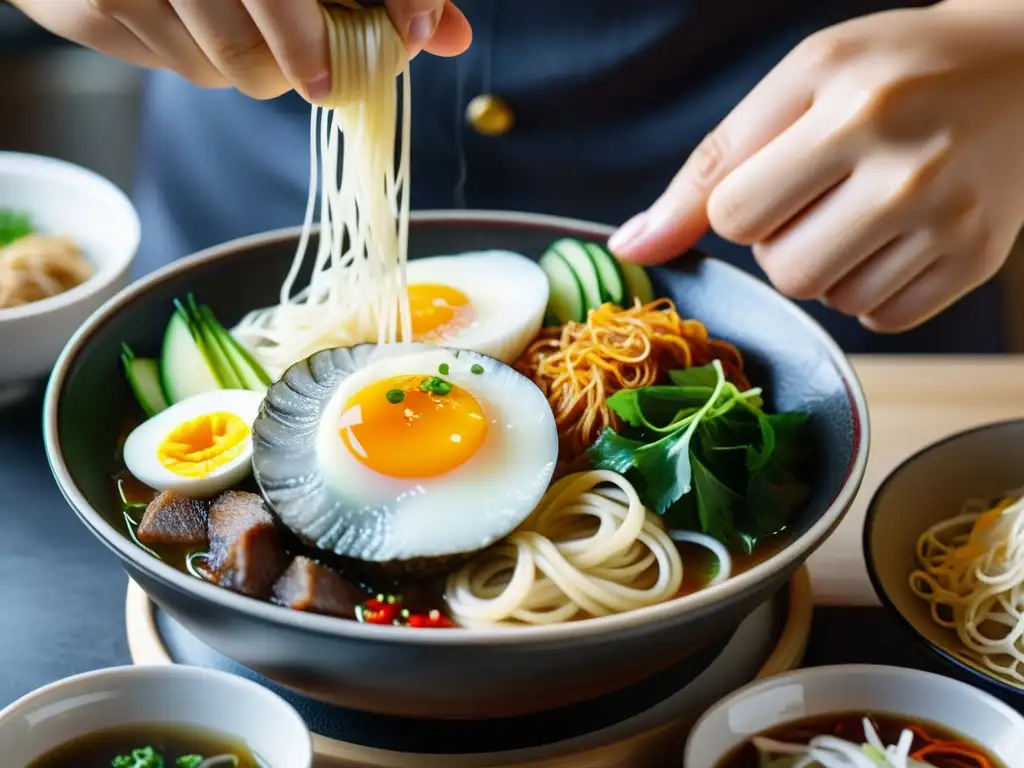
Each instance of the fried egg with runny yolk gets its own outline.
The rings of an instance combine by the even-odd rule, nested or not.
[[[366,346],[320,352],[294,368],[269,391],[265,407],[255,425],[254,470],[269,505],[285,525],[313,547],[367,562],[418,560],[476,551],[507,535],[529,515],[547,488],[556,465],[558,442],[553,413],[542,392],[528,379],[497,360],[475,353],[422,344]]]
[[[548,280],[537,263],[519,254],[506,251],[488,251],[410,260],[407,266],[408,295],[413,341],[475,351],[509,364],[515,361],[537,334],[541,326],[549,295]]]
[[[144,422],[129,435],[123,450],[125,464],[130,473],[143,484],[158,491],[171,491],[193,498],[207,498],[235,486],[250,473],[252,449],[251,427],[263,398],[262,394],[246,390],[218,390],[199,394],[177,403]]]

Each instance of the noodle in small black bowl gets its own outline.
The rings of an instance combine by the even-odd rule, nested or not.
[[[695,253],[651,272],[655,294],[673,299],[682,316],[703,321],[712,336],[735,344],[743,354],[748,378],[764,390],[767,412],[807,411],[808,448],[815,457],[808,499],[776,546],[720,583],[663,603],[613,615],[542,626],[505,626],[443,630],[373,625],[281,607],[207,583],[150,555],[131,540],[112,478],[119,470],[118,447],[138,410],[119,366],[123,343],[135,350],[158,350],[173,301],[194,293],[228,328],[253,309],[273,304],[294,256],[300,230],[288,230],[237,240],[179,261],[134,284],[97,311],[66,347],[50,381],[45,409],[45,435],[49,461],[61,489],[84,524],[120,558],[128,573],[156,603],[203,642],[267,677],[311,697],[353,708],[397,715],[445,717],[500,717],[555,708],[623,688],[671,666],[733,630],[745,616],[779,589],[840,522],[861,483],[868,450],[867,412],[862,390],[845,355],[819,325],[765,283],[723,262]],[[537,259],[559,237],[603,243],[611,230],[601,225],[529,214],[458,211],[414,214],[410,234],[410,258],[500,249]]]

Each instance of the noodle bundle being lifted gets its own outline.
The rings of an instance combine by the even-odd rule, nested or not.
[[[445,597],[455,620],[465,626],[478,626],[510,621],[535,625],[561,623],[582,616],[606,616],[664,602],[678,595],[683,579],[683,564],[678,550],[659,519],[644,508],[631,484],[620,475],[606,471],[590,471],[564,477],[553,484],[532,515],[502,543],[486,551],[450,576]],[[711,583],[727,579],[732,562],[724,546],[702,534],[678,532],[676,538],[709,547],[719,560],[719,569]]]
[[[547,395],[556,416],[564,461],[571,462],[593,444],[605,429],[618,429],[622,423],[606,402],[617,390],[647,387],[665,382],[668,370],[703,366],[716,359],[721,360],[727,378],[742,390],[749,389],[739,351],[727,342],[711,339],[705,326],[699,321],[681,319],[671,299],[661,298],[647,304],[637,303],[630,308],[620,308],[608,303],[590,311],[586,323],[568,322],[563,327],[545,328],[516,364],[516,369],[533,380]]]
[[[273,375],[319,350],[371,341],[385,343],[412,339],[411,324],[405,281],[409,211],[409,155],[411,98],[406,49],[383,7],[356,12],[338,7],[324,7],[330,43],[333,91],[325,101],[312,107],[310,131],[310,186],[302,234],[294,261],[280,289],[280,304],[248,314],[234,332],[252,351],[257,360]],[[296,283],[306,263],[319,192],[320,232],[308,286],[296,292]],[[400,143],[395,139],[399,119],[397,73],[404,74]]]

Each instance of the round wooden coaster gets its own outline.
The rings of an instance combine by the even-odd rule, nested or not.
[[[801,663],[809,636],[813,606],[809,573],[801,568],[785,590],[749,616],[732,635],[697,656],[625,691],[551,712],[495,721],[428,721],[373,715],[315,702],[280,687],[203,645],[152,603],[134,581],[129,584],[126,606],[126,624],[129,648],[135,664],[184,663],[225,669],[261,682],[294,704],[313,729],[317,768],[442,768],[479,768],[497,766],[531,768],[603,768],[678,764],[688,730],[705,709],[728,693],[753,680],[794,669]]]

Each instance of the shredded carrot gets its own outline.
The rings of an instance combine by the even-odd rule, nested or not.
[[[931,758],[930,762],[937,758],[949,758],[957,762],[945,764],[950,768],[956,765],[960,765],[964,768],[993,768],[992,763],[982,754],[961,742],[951,742],[933,741],[910,755],[913,759],[923,761],[927,758]],[[969,763],[961,763],[956,759],[962,757],[973,761]]]
[[[618,418],[606,404],[607,398],[621,389],[646,387],[667,381],[669,371],[706,365],[715,359],[720,360],[728,379],[742,389],[750,388],[743,371],[743,357],[733,344],[710,338],[707,329],[700,321],[681,318],[671,300],[663,298],[645,305],[639,304],[625,310],[610,303],[589,311],[586,323],[571,322],[559,328],[545,328],[515,364],[516,369],[534,381],[546,395],[555,415],[560,439],[560,458],[565,462],[573,461],[595,442],[606,427],[620,427]]]

